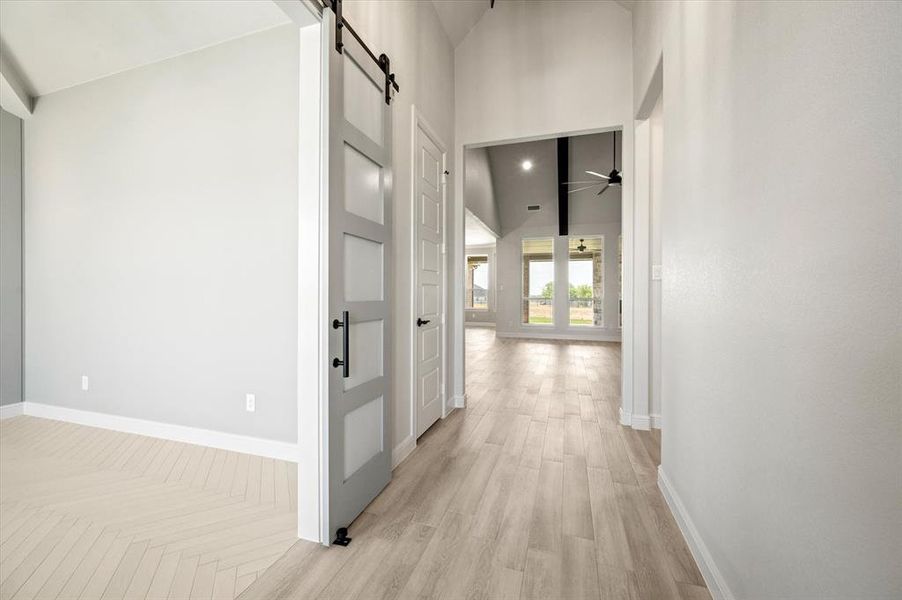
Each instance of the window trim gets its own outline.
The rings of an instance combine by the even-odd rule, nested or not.
[[[551,250],[552,279],[553,287],[555,286],[558,275],[555,263],[555,237],[552,235],[530,235],[521,237],[519,247],[520,254],[519,267],[520,291],[519,306],[521,315],[518,321],[521,327],[553,330],[556,326],[554,315],[556,307],[554,293],[551,299],[551,323],[535,323],[523,322],[522,317],[522,302],[529,299],[528,290],[524,288],[523,268],[524,262],[524,242],[532,240],[539,241],[549,241]]]
[[[567,316],[567,328],[577,331],[606,330],[607,315],[604,307],[605,297],[605,289],[607,282],[605,271],[607,267],[606,254],[606,237],[604,233],[590,234],[574,234],[572,233],[567,236],[567,304],[566,308]],[[600,300],[602,305],[602,322],[599,326],[593,323],[585,325],[575,324],[571,323],[570,309],[569,287],[571,283],[570,278],[570,240],[574,240],[585,239],[597,239],[601,241],[602,269],[602,295]],[[593,304],[596,301],[593,295]]]
[[[466,286],[467,275],[465,270],[464,310],[483,313],[487,313],[493,311],[493,275],[492,260],[489,251],[477,250],[479,251],[469,252],[465,252],[465,269],[469,269],[470,257],[485,257],[484,263],[488,271],[488,282],[486,290],[486,308],[479,308],[471,306],[467,307],[468,293]]]

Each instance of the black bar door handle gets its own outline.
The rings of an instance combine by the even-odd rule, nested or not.
[[[430,322],[430,320],[422,320],[424,319],[418,317],[417,322],[417,326],[420,327]]]
[[[342,366],[342,378],[349,378],[349,312],[348,310],[342,312],[342,320],[334,319],[332,325],[334,329],[342,328],[342,347],[343,359],[334,358],[332,362],[333,369]]]

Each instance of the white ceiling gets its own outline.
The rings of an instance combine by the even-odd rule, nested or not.
[[[490,0],[432,0],[440,21],[452,44],[455,48],[461,42],[490,6]]]
[[[0,40],[4,57],[15,67],[30,95],[39,96],[199,49],[288,22],[286,15],[270,0],[214,0],[196,1],[174,0],[1,0],[0,5]]]
[[[477,218],[467,209],[465,213],[465,246],[472,246],[489,245],[496,243],[496,236]]]

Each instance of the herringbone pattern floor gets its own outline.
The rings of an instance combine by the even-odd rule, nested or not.
[[[0,599],[104,598],[153,599],[235,598],[296,541],[296,464],[220,450],[23,416],[2,421],[0,428]]]

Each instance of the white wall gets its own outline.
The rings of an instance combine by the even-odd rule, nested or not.
[[[298,31],[290,24],[42,97],[25,128],[26,400],[283,441],[296,442],[297,350]],[[256,393],[257,412],[245,412],[245,393]],[[80,391],[80,376],[90,376],[90,391]]]
[[[623,197],[627,203],[632,197],[631,159],[632,155],[633,89],[631,13],[615,2],[586,2],[562,0],[554,2],[500,2],[479,21],[455,51],[455,157],[461,163],[464,146],[623,126],[624,178]],[[463,249],[462,231],[455,236],[454,261],[457,276],[462,279]],[[455,332],[454,347],[457,364],[463,365],[462,329],[450,329]],[[463,310],[463,289],[457,289],[454,301],[455,317],[460,320]],[[462,367],[455,372],[455,394],[463,394],[463,371]],[[455,214],[463,214],[462,193],[455,196]],[[459,188],[463,178],[459,172],[455,182]]]
[[[663,231],[661,222],[665,191],[663,183],[663,147],[664,141],[663,100],[660,95],[649,118],[649,138],[650,145],[649,176],[649,261],[652,272],[655,265],[662,265]],[[664,359],[661,349],[662,303],[662,279],[655,279],[650,271],[649,276],[649,316],[648,320],[649,334],[649,412],[651,425],[661,427],[662,394],[661,381],[662,363]]]
[[[410,387],[411,350],[409,342],[416,317],[410,304],[411,264],[410,258],[412,210],[411,190],[412,174],[412,129],[411,108],[414,104],[447,146],[449,170],[454,173],[454,52],[442,28],[431,2],[409,2],[405,0],[381,0],[377,2],[362,0],[346,0],[343,4],[344,15],[376,54],[384,52],[389,56],[401,90],[394,98],[392,131],[394,178],[394,271],[393,302],[395,306],[394,397],[392,404],[393,446],[398,447],[414,434],[412,426]],[[451,211],[445,230],[450,234],[455,224]],[[453,197],[454,184],[449,183],[447,193],[448,203]],[[448,320],[448,331],[452,331],[454,321]],[[446,352],[446,359],[450,362],[450,352]]]
[[[492,232],[497,235],[501,235],[501,225],[498,206],[496,201],[488,152],[485,148],[475,148],[466,150],[465,156],[464,189],[464,199],[466,208],[475,216]]]
[[[636,77],[646,84],[663,49],[665,134],[663,226],[663,470],[726,587],[738,598],[888,598],[902,595],[900,499],[902,495],[902,322],[902,236],[902,125],[899,107],[902,102],[902,4],[861,2],[677,2],[636,4]]]
[[[22,401],[22,121],[14,115],[0,108],[0,406]]]

